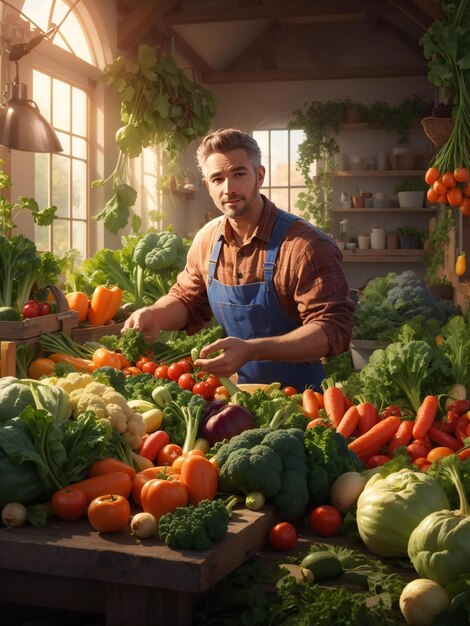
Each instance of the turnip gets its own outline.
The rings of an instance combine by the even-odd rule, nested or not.
[[[26,507],[22,504],[17,502],[12,502],[7,504],[3,507],[1,515],[4,525],[10,528],[20,526],[26,522],[27,516],[27,511]]]
[[[449,596],[443,587],[437,583],[428,579],[415,579],[405,586],[400,596],[399,605],[407,623],[411,626],[430,626],[434,621],[437,616],[448,608],[450,604]]]

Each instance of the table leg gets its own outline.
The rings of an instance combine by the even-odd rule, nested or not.
[[[192,616],[193,594],[161,589],[130,585],[108,584],[106,588],[106,626],[113,626],[156,626],[160,624],[166,626],[169,622],[173,626],[192,626]]]

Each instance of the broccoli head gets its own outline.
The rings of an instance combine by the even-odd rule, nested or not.
[[[231,453],[221,469],[219,477],[219,488],[225,492],[241,492],[245,494],[255,491],[259,491],[267,497],[274,496],[280,489],[281,485],[282,463],[276,452],[267,446],[261,445],[256,445],[250,449],[241,448]]]
[[[286,469],[283,473],[281,479],[281,490],[273,497],[272,502],[285,520],[292,520],[301,516],[304,512],[310,498],[309,492],[305,478],[306,474],[306,465],[304,462],[304,471],[299,471],[292,469]]]
[[[260,444],[266,434],[265,429],[250,429],[244,431],[238,435],[235,436],[218,448],[217,455],[217,463],[219,467],[222,467],[232,452],[242,448],[250,449],[254,446]]]
[[[122,394],[123,394],[125,387],[126,381],[126,377],[122,371],[112,367],[108,366],[102,366],[104,367],[97,368],[92,374],[95,379],[99,382],[112,387],[117,391]]]
[[[227,533],[231,507],[234,503],[234,500],[227,505],[221,500],[203,500],[196,505],[190,505],[183,507],[179,507],[173,512],[165,514],[159,520],[159,536],[170,548],[179,549],[208,550],[214,542],[220,541]]]

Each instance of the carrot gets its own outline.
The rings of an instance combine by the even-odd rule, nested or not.
[[[371,429],[348,444],[349,449],[357,454],[362,458],[362,455],[367,451],[379,449],[384,445],[388,443],[397,431],[400,424],[400,419],[395,416],[389,416],[372,427]]]
[[[368,402],[363,402],[355,406],[359,414],[358,430],[360,434],[363,434],[369,430],[373,426],[377,423],[378,419],[377,411],[375,407],[372,403]]]
[[[132,481],[130,477],[127,473],[119,471],[88,478],[71,485],[80,489],[84,492],[89,504],[96,497],[110,494],[115,495],[120,495],[125,497],[129,497],[132,487]]]
[[[350,437],[354,432],[358,425],[360,416],[356,406],[354,405],[348,408],[336,429],[336,433],[337,432],[346,438]]]
[[[315,392],[310,388],[306,388],[302,394],[302,407],[304,414],[312,420],[318,417],[319,411],[319,407],[317,398]]]
[[[135,477],[136,473],[135,469],[129,465],[115,458],[106,458],[93,462],[88,468],[87,474],[88,478],[118,471],[127,473],[132,480]]]
[[[407,446],[410,442],[412,438],[413,430],[414,426],[414,422],[410,420],[403,420],[400,424],[396,432],[391,439],[388,446],[387,452],[388,456],[393,457],[393,453],[396,448],[403,446]]]
[[[415,439],[421,439],[426,434],[433,423],[435,418],[438,406],[438,400],[436,396],[432,395],[428,395],[423,400],[417,412],[412,434]]]
[[[319,409],[323,409],[324,407],[324,403],[323,394],[320,392],[314,391],[314,393],[317,399],[318,403]]]
[[[461,446],[460,442],[454,437],[433,426],[431,426],[427,432],[432,442],[436,443],[440,446],[444,446],[450,448],[455,452],[459,450]]]
[[[457,456],[461,459],[459,460],[465,460],[469,458],[470,458],[470,446],[460,450],[457,452]]]
[[[325,390],[323,395],[324,407],[328,417],[337,428],[346,410],[344,395],[338,387],[332,386]]]
[[[78,371],[86,371],[90,372],[95,370],[96,366],[92,360],[76,357],[63,353],[52,353],[47,356],[55,363],[62,362],[71,364]]]

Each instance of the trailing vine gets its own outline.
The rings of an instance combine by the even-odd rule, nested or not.
[[[442,205],[436,220],[436,227],[431,232],[428,238],[428,243],[425,260],[425,278],[429,284],[435,284],[441,282],[447,278],[439,276],[439,270],[443,267],[445,259],[445,248],[449,241],[449,234],[456,225],[452,207],[448,205]]]

